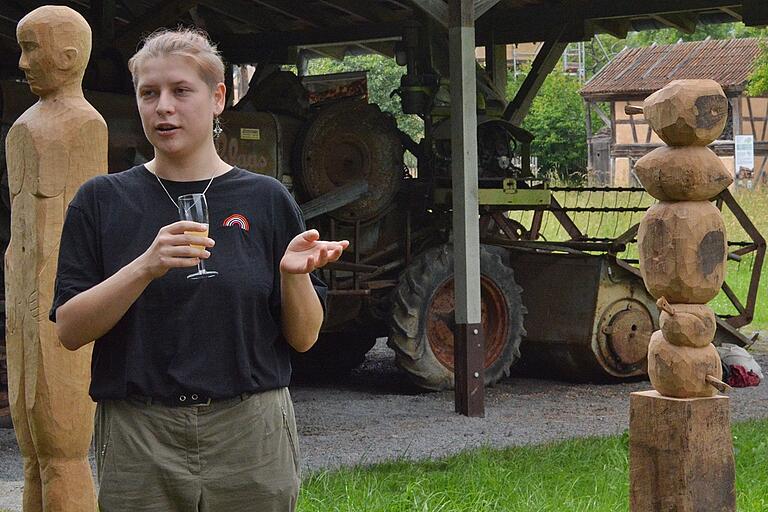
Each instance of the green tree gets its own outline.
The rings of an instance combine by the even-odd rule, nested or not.
[[[755,96],[759,96],[768,95],[768,43],[762,43],[763,51],[761,55],[755,63],[755,67],[750,77],[749,85],[747,90],[750,95]]]
[[[579,94],[581,86],[578,78],[554,71],[546,79],[534,100],[522,126],[533,134],[535,138],[532,143],[532,154],[538,158],[539,168],[546,173],[554,174],[564,179],[580,178],[585,173],[587,161],[587,149],[584,102]],[[507,92],[507,97],[512,99],[525,77],[520,75],[515,79],[510,76]],[[596,131],[602,124],[593,116],[593,126]]]

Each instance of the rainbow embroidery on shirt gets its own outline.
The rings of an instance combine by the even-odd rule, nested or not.
[[[248,232],[250,227],[248,219],[244,216],[240,214],[233,214],[226,218],[223,222],[223,226],[228,227],[237,226]]]

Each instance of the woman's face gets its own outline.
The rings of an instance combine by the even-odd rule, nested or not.
[[[156,151],[168,157],[183,157],[209,144],[212,139],[212,119],[223,111],[225,99],[225,88],[221,83],[212,91],[209,85],[200,77],[197,66],[191,58],[175,55],[147,59],[138,67],[138,78],[136,89],[138,107],[145,135]]]

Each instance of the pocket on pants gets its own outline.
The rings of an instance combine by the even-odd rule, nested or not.
[[[281,408],[283,420],[283,424],[290,446],[291,454],[296,474],[300,477],[299,456],[298,446],[297,441],[290,425],[288,412],[283,404],[281,404]]]
[[[95,459],[97,471],[97,480],[100,484],[104,473],[108,454],[110,450],[111,434],[111,416],[108,410],[108,404],[101,401],[97,403],[95,415],[94,427],[94,445]]]

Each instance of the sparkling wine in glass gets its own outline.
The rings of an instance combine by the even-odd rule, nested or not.
[[[184,221],[191,221],[207,225],[209,224],[208,211],[205,194],[186,194],[178,197],[178,204],[180,219]],[[187,276],[188,279],[201,279],[210,278],[216,276],[218,272],[205,269],[204,259],[200,259],[198,265],[198,271]],[[190,235],[204,237],[208,237],[209,229],[203,231],[185,231],[185,234]],[[190,246],[204,250],[204,246],[191,244]]]

